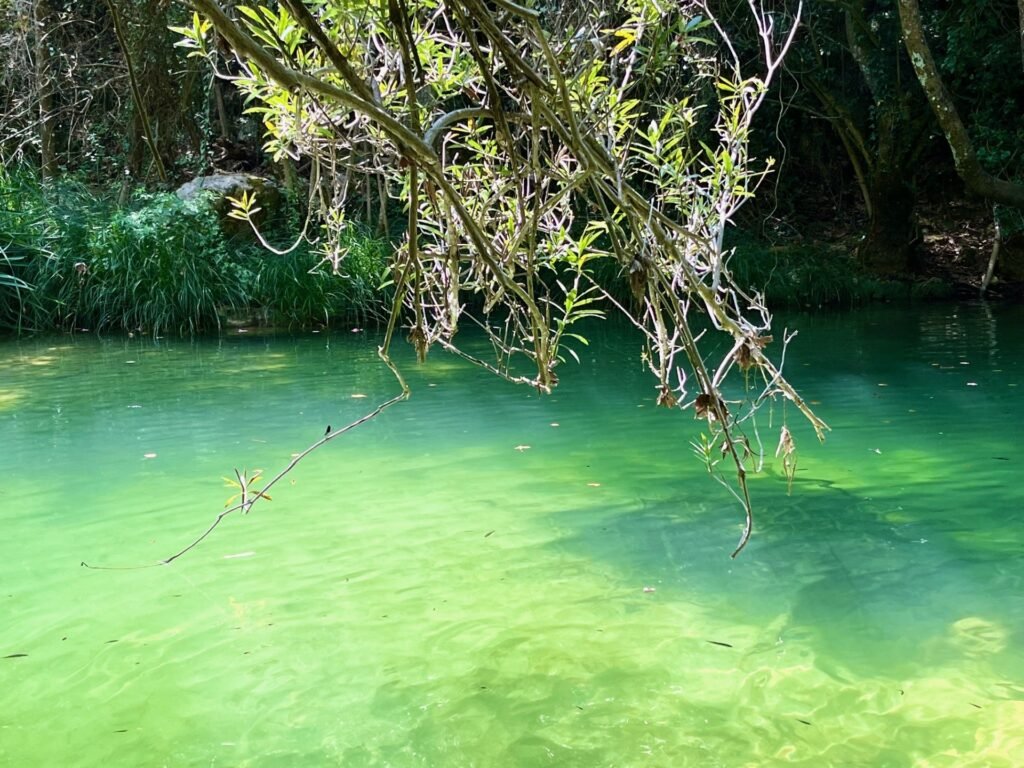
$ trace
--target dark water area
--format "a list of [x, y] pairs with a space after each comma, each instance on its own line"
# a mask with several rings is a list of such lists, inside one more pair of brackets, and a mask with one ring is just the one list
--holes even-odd
[[[786, 353], [786, 374], [832, 428], [825, 445], [781, 402], [761, 416], [766, 467], [750, 482], [756, 510], [755, 537], [737, 561], [728, 558], [742, 528], [742, 510], [691, 454], [700, 423], [654, 406], [655, 389], [627, 329], [597, 328], [551, 397], [513, 386], [438, 352], [421, 367], [401, 351], [414, 396], [310, 456], [247, 516], [232, 515], [200, 546], [170, 566], [124, 571], [84, 570], [79, 562], [124, 565], [159, 562], [202, 532], [236, 491], [224, 482], [235, 470], [275, 472], [324, 432], [354, 420], [397, 392], [370, 335], [347, 333], [189, 341], [53, 337], [0, 341], [0, 611], [0, 765], [121, 766], [1024, 766], [1024, 514], [1021, 382], [1024, 378], [1024, 309], [961, 303], [776, 318], [776, 326], [800, 329]], [[798, 440], [798, 468], [791, 495], [773, 450], [784, 418]]]

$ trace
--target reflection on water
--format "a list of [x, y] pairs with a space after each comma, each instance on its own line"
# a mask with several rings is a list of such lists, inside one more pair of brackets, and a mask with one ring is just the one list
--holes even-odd
[[696, 423], [653, 407], [653, 390], [621, 331], [599, 329], [581, 367], [567, 368], [551, 398], [507, 385], [442, 355], [409, 370], [414, 398], [312, 456], [248, 517], [231, 516], [208, 541], [172, 566], [129, 571], [88, 571], [78, 562], [155, 563], [199, 533], [233, 492], [220, 478], [234, 468], [274, 470], [332, 426], [347, 423], [394, 393], [394, 384], [375, 359], [374, 339], [351, 335], [209, 341], [45, 339], [0, 344], [0, 520], [5, 534], [0, 556], [0, 765], [109, 766], [764, 766], [1018, 766], [1024, 763], [1024, 588], [1019, 385], [1024, 364], [1024, 312], [961, 305], [791, 318], [802, 331], [788, 353], [787, 371], [835, 429], [823, 448], [798, 424], [799, 467], [792, 497], [772, 460], [752, 485], [758, 511], [756, 538], [736, 562], [727, 557], [740, 532], [741, 513], [689, 454]]

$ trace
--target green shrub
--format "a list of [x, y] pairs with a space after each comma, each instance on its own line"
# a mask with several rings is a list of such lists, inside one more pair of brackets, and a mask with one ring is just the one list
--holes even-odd
[[740, 284], [762, 292], [769, 306], [785, 306], [805, 308], [852, 305], [881, 300], [907, 299], [911, 296], [910, 286], [904, 282], [879, 279], [863, 272], [849, 248], [824, 245], [806, 245], [770, 246], [738, 232], [734, 235], [735, 251], [729, 265]]
[[377, 318], [386, 300], [380, 288], [390, 248], [386, 241], [374, 237], [361, 228], [353, 226], [348, 230], [345, 245], [348, 251], [336, 274], [330, 261], [325, 261], [322, 254], [307, 247], [300, 247], [288, 254], [280, 256], [261, 251], [254, 259], [258, 264], [253, 293], [254, 303], [267, 311], [271, 325], [290, 327], [306, 327], [317, 324], [329, 325], [334, 321], [366, 323]]
[[56, 229], [46, 214], [47, 206], [40, 187], [30, 174], [16, 170], [9, 171], [0, 166], [0, 328], [21, 328], [25, 319], [37, 314], [39, 297], [35, 284], [35, 272], [40, 265], [52, 257], [51, 248], [56, 238]]
[[[286, 256], [277, 256], [256, 245], [227, 240], [212, 206], [202, 198], [184, 202], [171, 193], [137, 194], [128, 206], [118, 207], [112, 199], [71, 181], [42, 187], [30, 173], [0, 171], [0, 328], [23, 330], [80, 329], [189, 334], [219, 329], [224, 316], [264, 317], [276, 326], [301, 327], [341, 320], [365, 323], [375, 317], [384, 299], [380, 286], [390, 245], [355, 226], [346, 232], [348, 254], [336, 274], [307, 243]], [[287, 230], [269, 233], [281, 241], [292, 235]], [[281, 216], [281, 220], [294, 225], [296, 216]]]
[[248, 303], [245, 268], [229, 259], [216, 215], [203, 200], [183, 201], [172, 194], [147, 195], [136, 210], [117, 210], [106, 224], [91, 231], [84, 273], [71, 275], [61, 288], [61, 303], [73, 311], [76, 323], [96, 328], [118, 328], [158, 334], [165, 332], [192, 333], [219, 327], [220, 311], [234, 309]]

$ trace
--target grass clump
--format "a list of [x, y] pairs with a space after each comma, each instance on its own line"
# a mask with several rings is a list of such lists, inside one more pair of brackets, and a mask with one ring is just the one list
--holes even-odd
[[27, 174], [7, 171], [0, 165], [0, 324], [9, 325], [13, 322], [16, 326], [28, 313], [35, 313], [37, 296], [33, 283], [34, 273], [40, 263], [52, 257], [52, 246], [56, 237], [56, 230], [46, 214], [38, 188]]
[[242, 265], [230, 258], [215, 212], [201, 199], [182, 201], [172, 194], [163, 193], [139, 199], [135, 210], [115, 210], [104, 225], [92, 228], [85, 260], [69, 266], [67, 257], [60, 259], [54, 274], [58, 281], [56, 294], [65, 313], [64, 324], [102, 329], [116, 328], [157, 334], [168, 333], [190, 334], [219, 327], [221, 311], [234, 310], [248, 302], [246, 273]]
[[228, 237], [207, 198], [184, 201], [170, 193], [137, 194], [127, 206], [118, 206], [111, 197], [70, 182], [43, 186], [29, 173], [0, 171], [0, 328], [11, 330], [66, 330], [79, 329], [190, 334], [219, 330], [227, 317], [292, 327], [325, 326], [339, 320], [367, 321], [381, 303], [380, 284], [389, 245], [357, 227], [349, 231], [349, 255], [338, 272], [324, 264], [313, 246], [306, 243], [285, 256], [277, 256], [246, 240]]
[[342, 245], [348, 252], [337, 270], [314, 248], [301, 246], [288, 254], [279, 256], [261, 251], [250, 256], [254, 269], [252, 304], [265, 313], [270, 324], [283, 327], [309, 327], [315, 325], [330, 325], [333, 320], [365, 324], [380, 317], [380, 310], [387, 302], [381, 287], [391, 246], [387, 241], [373, 236], [363, 227], [352, 226], [347, 230]]
[[807, 308], [853, 306], [878, 301], [949, 298], [953, 288], [936, 280], [914, 282], [886, 279], [868, 273], [859, 264], [853, 249], [847, 246], [798, 244], [781, 246], [770, 246], [742, 235], [736, 236], [735, 249], [729, 265], [738, 283], [762, 292], [768, 305]]

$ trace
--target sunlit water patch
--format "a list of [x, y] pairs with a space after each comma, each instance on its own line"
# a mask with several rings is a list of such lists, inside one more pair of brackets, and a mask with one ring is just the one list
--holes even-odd
[[[235, 491], [221, 479], [237, 470], [274, 472], [331, 426], [337, 429], [395, 393], [395, 383], [375, 359], [375, 339], [355, 334], [188, 341], [41, 339], [0, 344], [0, 522], [4, 530], [0, 567], [0, 766], [1018, 766], [1024, 764], [1024, 502], [1020, 488], [1024, 314], [964, 305], [789, 318], [801, 331], [787, 355], [787, 372], [835, 429], [824, 447], [789, 413], [800, 449], [792, 496], [773, 458], [751, 485], [758, 513], [755, 539], [736, 562], [727, 557], [741, 532], [741, 510], [690, 455], [697, 423], [654, 406], [654, 391], [624, 331], [597, 330], [581, 366], [561, 369], [562, 386], [550, 397], [513, 387], [441, 354], [419, 368], [405, 355], [414, 397], [310, 456], [249, 516], [230, 516], [209, 539], [170, 566], [121, 571], [89, 571], [78, 564], [131, 565], [159, 562], [198, 535]], [[776, 434], [764, 417], [769, 454]]]

